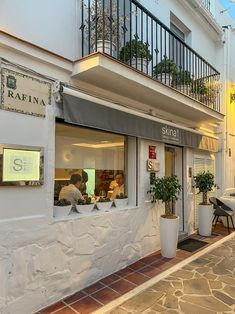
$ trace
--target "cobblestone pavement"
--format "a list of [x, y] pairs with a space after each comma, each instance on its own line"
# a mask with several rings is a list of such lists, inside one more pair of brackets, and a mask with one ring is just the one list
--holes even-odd
[[174, 314], [178, 313], [195, 314], [216, 314], [235, 313], [235, 236], [216, 248], [178, 270], [149, 288], [143, 291], [109, 312], [109, 314], [131, 314], [142, 313], [146, 314], [165, 313]]

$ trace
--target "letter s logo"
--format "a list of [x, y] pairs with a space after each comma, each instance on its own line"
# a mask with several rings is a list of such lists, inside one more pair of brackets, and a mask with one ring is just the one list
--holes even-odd
[[21, 171], [23, 168], [23, 161], [21, 159], [17, 158], [18, 159], [15, 159], [13, 163], [14, 163], [13, 169], [16, 171]]

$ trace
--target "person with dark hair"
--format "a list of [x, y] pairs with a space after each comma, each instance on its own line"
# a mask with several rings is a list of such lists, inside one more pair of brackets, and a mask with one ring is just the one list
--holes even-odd
[[72, 206], [73, 205], [77, 204], [78, 200], [82, 198], [83, 198], [81, 193], [79, 189], [81, 185], [82, 181], [82, 177], [78, 174], [73, 174], [70, 179], [70, 183], [68, 186], [64, 186], [61, 190], [59, 196], [59, 200], [61, 199], [65, 199], [71, 202]]

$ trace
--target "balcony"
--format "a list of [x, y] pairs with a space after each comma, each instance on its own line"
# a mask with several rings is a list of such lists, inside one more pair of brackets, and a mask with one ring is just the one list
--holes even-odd
[[[128, 84], [131, 75], [127, 68], [136, 70], [134, 74], [137, 85], [133, 87], [136, 93], [141, 92], [134, 87], [141, 88], [141, 83], [138, 79], [141, 73], [143, 79], [152, 78], [146, 82], [146, 88], [155, 85], [151, 90], [156, 89], [156, 93], [168, 94], [170, 102], [177, 93], [179, 102], [184, 102], [191, 107], [195, 107], [195, 100], [202, 113], [217, 116], [213, 121], [221, 121], [222, 117], [220, 113], [220, 73], [195, 51], [186, 44], [139, 3], [135, 0], [82, 0], [80, 32], [81, 36], [81, 52], [82, 58], [75, 63], [74, 77], [92, 83], [100, 84], [106, 89], [111, 80], [114, 85], [123, 75], [122, 87], [125, 91], [124, 82]], [[101, 78], [107, 82], [103, 85], [101, 83]], [[163, 110], [168, 108], [164, 104]], [[147, 96], [145, 92], [146, 99], [148, 99], [149, 91]], [[99, 73], [94, 70], [99, 68]], [[194, 113], [189, 111], [189, 116]], [[157, 95], [155, 93], [155, 104]], [[173, 108], [170, 112], [174, 114]], [[116, 60], [116, 65], [112, 62]]]

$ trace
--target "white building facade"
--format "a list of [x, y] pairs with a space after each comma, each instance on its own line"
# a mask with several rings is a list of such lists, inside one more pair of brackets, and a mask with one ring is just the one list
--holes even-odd
[[[54, 0], [50, 1], [12, 0], [0, 2], [0, 62], [1, 69], [0, 134], [0, 279], [0, 312], [5, 314], [16, 313], [22, 314], [33, 313], [77, 291], [159, 249], [159, 218], [163, 211], [162, 204], [152, 204], [149, 193], [151, 176], [177, 175], [183, 188], [174, 210], [180, 217], [180, 234], [192, 234], [197, 228], [197, 205], [200, 200], [193, 186], [193, 175], [204, 170], [209, 170], [215, 174], [216, 182], [221, 189], [213, 192], [218, 194], [226, 188], [234, 186], [234, 114], [235, 84], [232, 51], [235, 44], [232, 20], [217, 2], [196, 0], [138, 1], [131, 0], [105, 1]], [[113, 208], [107, 212], [95, 210], [87, 214], [74, 213], [65, 217], [53, 214], [54, 200], [58, 198], [60, 187], [68, 183], [70, 174], [86, 171], [88, 175], [86, 193], [110, 196], [109, 185], [117, 172], [125, 173], [125, 191], [128, 196], [128, 205], [121, 209]], [[37, 166], [24, 170], [32, 175], [31, 180], [20, 176], [16, 180], [6, 168], [9, 159], [20, 151]], [[156, 166], [155, 172], [148, 172], [146, 163], [151, 160]], [[168, 82], [167, 72], [173, 74], [172, 81]]]

